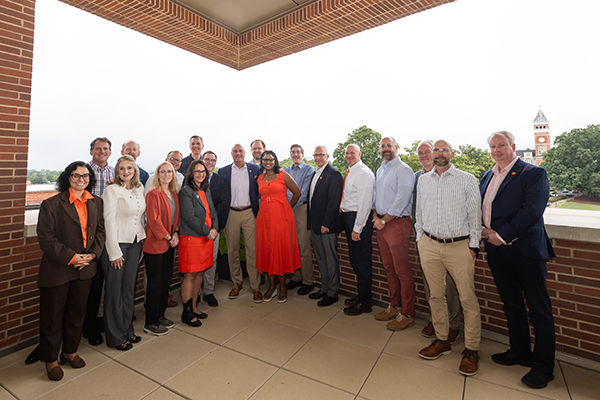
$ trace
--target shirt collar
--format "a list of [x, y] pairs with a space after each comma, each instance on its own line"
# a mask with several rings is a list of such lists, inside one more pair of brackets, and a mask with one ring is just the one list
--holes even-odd
[[384, 167], [385, 169], [386, 166], [394, 164], [399, 162], [401, 157], [397, 156], [396, 157], [388, 162], [387, 163], [384, 159], [382, 162], [382, 167]]
[[519, 158], [515, 156], [515, 157], [512, 162], [502, 169], [500, 169], [499, 165], [496, 163], [492, 169], [492, 172], [496, 175], [503, 174], [507, 174], [513, 167]]
[[362, 160], [359, 160], [358, 162], [351, 167], [349, 167], [349, 170], [352, 170], [358, 168], [363, 164]]
[[306, 167], [308, 165], [302, 161], [298, 166], [297, 166], [293, 164], [291, 165], [292, 169], [302, 169]]
[[[73, 204], [76, 200], [80, 200], [79, 199], [74, 193], [71, 187], [69, 187], [69, 191], [70, 195], [69, 196], [69, 200], [70, 204]], [[86, 190], [84, 190], [83, 195], [81, 201], [84, 203], [88, 201], [86, 200], [93, 199], [93, 196]]]
[[240, 171], [248, 169], [247, 168], [247, 163], [244, 163], [244, 166], [242, 168], [236, 167], [238, 166], [234, 163], [233, 162], [232, 167], [235, 168]]

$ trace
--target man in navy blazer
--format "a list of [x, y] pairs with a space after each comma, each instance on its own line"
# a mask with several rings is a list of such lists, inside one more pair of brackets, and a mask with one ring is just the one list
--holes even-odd
[[245, 149], [241, 144], [235, 144], [231, 152], [234, 163], [219, 169], [218, 175], [224, 178], [230, 194], [230, 201], [228, 209], [224, 211], [224, 218], [227, 222], [223, 227], [227, 243], [229, 268], [234, 285], [229, 294], [229, 299], [236, 299], [242, 290], [243, 276], [239, 260], [240, 232], [244, 237], [246, 256], [246, 266], [253, 295], [254, 302], [259, 303], [264, 300], [260, 291], [260, 276], [255, 265], [255, 221], [259, 206], [259, 201], [257, 179], [260, 173], [259, 166], [245, 162]]
[[[522, 382], [533, 388], [543, 388], [554, 378], [555, 332], [551, 303], [546, 285], [547, 260], [555, 255], [544, 226], [543, 216], [549, 196], [549, 182], [545, 170], [524, 162], [517, 157], [513, 134], [501, 130], [487, 138], [491, 154], [497, 164], [483, 175], [479, 186], [482, 199], [483, 237], [488, 262], [498, 290], [504, 304], [503, 309], [507, 318], [511, 348], [506, 352], [492, 355], [492, 361], [502, 365], [521, 365], [531, 367], [530, 371], [522, 378]], [[536, 339], [532, 353], [528, 317], [534, 327]], [[529, 307], [529, 313], [523, 299], [523, 294]]]
[[327, 162], [329, 157], [326, 146], [317, 146], [314, 151], [313, 157], [318, 168], [313, 175], [307, 197], [308, 201], [307, 216], [307, 226], [311, 233], [311, 240], [315, 252], [315, 256], [321, 276], [322, 285], [319, 291], [308, 295], [312, 299], [320, 299], [317, 305], [321, 307], [329, 306], [338, 301], [339, 281], [339, 261], [337, 253], [337, 235], [341, 229], [339, 225], [339, 210], [343, 188], [343, 179], [339, 171]]

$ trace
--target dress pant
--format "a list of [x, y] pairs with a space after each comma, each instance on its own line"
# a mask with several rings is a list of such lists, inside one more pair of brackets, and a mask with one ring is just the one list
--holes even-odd
[[[448, 306], [449, 322], [449, 327], [454, 330], [459, 330], [460, 326], [461, 307], [458, 293], [455, 282], [451, 275], [447, 274], [446, 277], [446, 301]], [[430, 293], [430, 289], [427, 280], [423, 273], [423, 282], [425, 297], [426, 300], [429, 304]]]
[[158, 323], [160, 317], [164, 317], [167, 304], [170, 285], [172, 279], [175, 248], [170, 247], [165, 253], [157, 254], [144, 253], [145, 263], [145, 269], [147, 278], [145, 302], [145, 308], [146, 312], [145, 321], [145, 325], [153, 325]]
[[96, 274], [92, 279], [87, 302], [85, 318], [83, 327], [87, 338], [93, 333], [99, 331], [98, 321], [97, 317], [101, 302], [105, 276], [104, 272], [106, 268], [110, 263], [106, 248], [104, 248], [97, 262], [97, 270]]
[[[503, 309], [507, 318], [511, 350], [517, 354], [525, 357], [532, 355], [533, 368], [548, 374], [553, 373], [555, 352], [555, 329], [551, 303], [547, 289], [546, 282], [547, 267], [545, 260], [527, 258], [514, 246], [499, 246], [496, 250], [487, 252], [487, 259], [499, 293], [503, 302]], [[535, 345], [532, 353], [528, 317], [535, 330]], [[530, 309], [528, 313], [523, 297], [524, 296]]]
[[213, 265], [204, 271], [202, 286], [202, 293], [205, 295], [213, 294], [214, 290], [216, 278], [217, 264], [217, 257], [219, 249], [220, 233], [218, 233], [214, 241], [213, 246]]
[[297, 236], [301, 261], [301, 268], [295, 271], [292, 279], [297, 282], [301, 282], [306, 285], [314, 285], [314, 270], [312, 258], [310, 232], [307, 228], [307, 205], [304, 204], [297, 207], [293, 210], [295, 218]]
[[413, 317], [414, 313], [415, 293], [412, 269], [409, 263], [408, 250], [408, 244], [413, 229], [413, 225], [410, 217], [403, 218], [396, 218], [386, 223], [383, 229], [377, 232], [377, 240], [381, 255], [382, 262], [385, 269], [390, 292], [391, 306], [397, 308], [402, 307], [402, 314]]
[[115, 347], [127, 342], [129, 338], [135, 334], [132, 321], [134, 308], [134, 302], [135, 284], [137, 276], [139, 261], [142, 249], [142, 242], [134, 243], [118, 243], [123, 255], [124, 260], [121, 268], [115, 268], [109, 264], [104, 271], [105, 275], [104, 319], [106, 338], [106, 342], [109, 347]]
[[345, 232], [348, 244], [350, 263], [357, 277], [357, 281], [358, 301], [363, 305], [369, 305], [372, 300], [372, 245], [373, 223], [370, 215], [360, 235], [360, 241], [353, 241], [351, 237], [356, 217], [356, 214], [345, 214]]
[[339, 289], [340, 280], [339, 271], [339, 260], [337, 252], [337, 234], [334, 233], [318, 235], [311, 231], [311, 239], [315, 253], [315, 256], [321, 276], [321, 281], [322, 285], [320, 291], [331, 297], [337, 297]]
[[432, 321], [438, 340], [448, 340], [449, 322], [448, 309], [445, 296], [446, 290], [446, 276], [448, 272], [453, 278], [458, 291], [464, 314], [465, 347], [474, 351], [478, 351], [480, 347], [481, 335], [481, 320], [479, 303], [475, 294], [474, 277], [474, 260], [468, 247], [469, 239], [452, 243], [440, 243], [423, 234], [417, 244], [423, 270], [430, 287], [430, 298], [429, 302], [432, 314]]
[[40, 361], [51, 363], [57, 360], [62, 343], [62, 352], [69, 354], [76, 353], [81, 339], [88, 297], [92, 279], [70, 281], [60, 286], [40, 288]]
[[243, 281], [243, 275], [240, 264], [239, 252], [240, 244], [240, 232], [243, 234], [246, 254], [246, 267], [252, 291], [260, 288], [260, 276], [255, 264], [256, 249], [255, 234], [255, 217], [251, 208], [243, 211], [238, 211], [230, 210], [227, 222], [224, 231], [226, 237], [228, 253], [228, 259], [231, 277], [234, 284], [242, 285]]

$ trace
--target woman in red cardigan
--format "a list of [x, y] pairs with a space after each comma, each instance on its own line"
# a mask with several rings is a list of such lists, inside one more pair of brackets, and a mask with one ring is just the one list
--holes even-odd
[[178, 194], [179, 189], [174, 168], [169, 162], [163, 162], [156, 168], [151, 188], [146, 195], [146, 213], [147, 217], [146, 236], [143, 246], [145, 260], [147, 280], [145, 308], [146, 312], [144, 331], [159, 336], [168, 333], [168, 329], [173, 327], [174, 323], [165, 317], [165, 313], [173, 269], [174, 252], [179, 241], [178, 234], [180, 218]]

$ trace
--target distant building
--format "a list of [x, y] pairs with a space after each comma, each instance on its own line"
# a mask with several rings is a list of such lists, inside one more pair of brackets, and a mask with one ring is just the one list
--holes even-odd
[[533, 122], [534, 138], [534, 149], [517, 150], [516, 153], [519, 158], [528, 163], [539, 166], [543, 160], [543, 153], [549, 149], [550, 149], [551, 145], [549, 129], [549, 122], [540, 108]]

